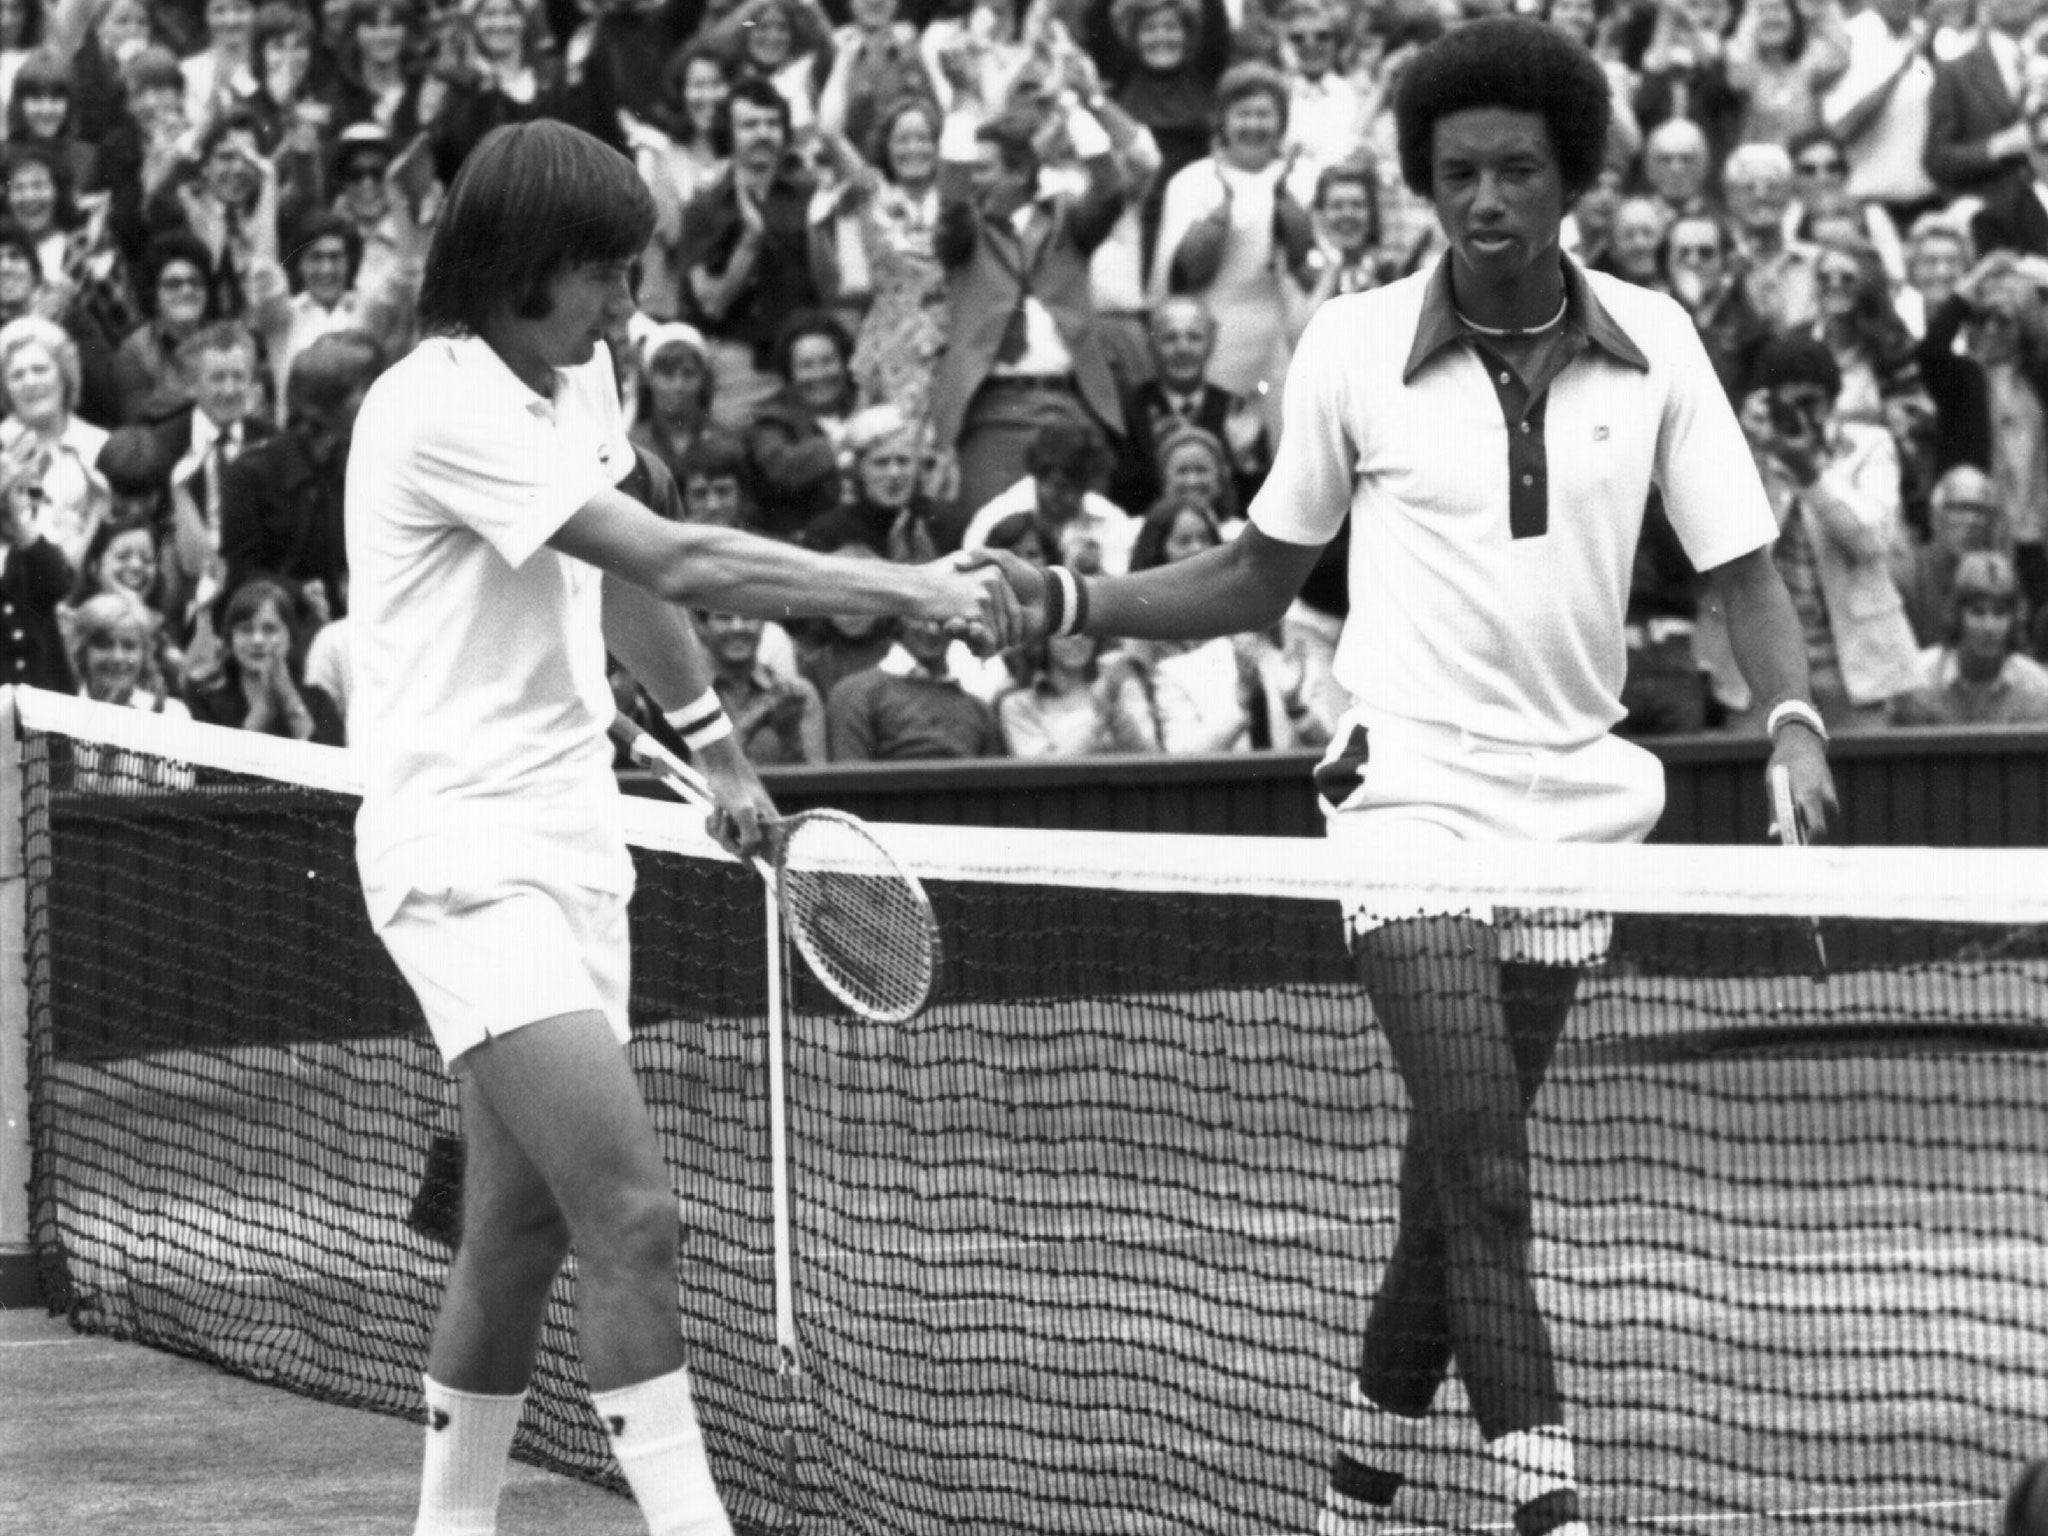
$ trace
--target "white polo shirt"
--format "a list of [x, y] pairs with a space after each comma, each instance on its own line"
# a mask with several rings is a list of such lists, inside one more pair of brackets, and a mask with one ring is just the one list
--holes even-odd
[[601, 625], [601, 572], [545, 547], [545, 541], [598, 491], [622, 479], [634, 462], [606, 349], [582, 367], [560, 371], [553, 400], [538, 397], [478, 338], [430, 337], [375, 382], [358, 418], [347, 472], [345, 522], [350, 567], [354, 673], [349, 735], [362, 760], [366, 790], [357, 821], [357, 856], [373, 923], [386, 924], [409, 891], [484, 891], [523, 872], [599, 890], [625, 892], [633, 887], [606, 729], [614, 712]]
[[[1469, 343], [1440, 344], [1449, 291], [1445, 267], [1323, 305], [1294, 353], [1277, 456], [1250, 515], [1265, 534], [1294, 544], [1325, 544], [1351, 514], [1350, 613], [1336, 650], [1334, 673], [1367, 711], [1460, 728], [1497, 743], [1570, 749], [1599, 737], [1625, 714], [1618, 700], [1626, 665], [1623, 622], [1648, 490], [1658, 484], [1685, 552], [1702, 572], [1772, 542], [1778, 533], [1746, 442], [1688, 316], [1670, 299], [1566, 264], [1574, 319], [1593, 339], [1556, 377], [1533, 414], [1512, 430], [1496, 382]], [[1432, 327], [1418, 336], [1433, 285], [1442, 285]]]

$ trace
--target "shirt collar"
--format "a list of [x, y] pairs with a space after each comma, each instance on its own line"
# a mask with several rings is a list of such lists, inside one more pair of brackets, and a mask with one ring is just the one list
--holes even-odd
[[[1440, 353], [1471, 336], [1454, 308], [1451, 289], [1451, 254], [1446, 251], [1428, 280], [1411, 350], [1403, 370], [1403, 384], [1411, 383], [1422, 368]], [[1566, 327], [1576, 330], [1616, 361], [1646, 373], [1650, 370], [1647, 358], [1606, 310], [1574, 261], [1567, 257], [1562, 259], [1566, 298]]]

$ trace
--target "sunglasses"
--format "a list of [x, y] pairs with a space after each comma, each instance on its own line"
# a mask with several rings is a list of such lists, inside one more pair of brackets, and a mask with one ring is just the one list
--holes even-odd
[[1851, 272], [1822, 270], [1816, 276], [1816, 283], [1823, 289], [1852, 289], [1858, 285], [1858, 274]]
[[1709, 261], [1719, 259], [1722, 253], [1718, 246], [1700, 245], [1677, 245], [1672, 247], [1671, 254], [1674, 260], [1694, 262]]
[[1795, 169], [1800, 175], [1815, 176], [1832, 176], [1845, 175], [1847, 167], [1844, 161], [1830, 159], [1814, 161], [1800, 161], [1795, 163]]
[[342, 183], [349, 184], [362, 182], [381, 183], [385, 178], [387, 167], [380, 165], [365, 165], [352, 166], [341, 173], [339, 178]]
[[1299, 45], [1325, 44], [1334, 41], [1335, 36], [1334, 32], [1322, 30], [1296, 32], [1290, 35], [1292, 41]]

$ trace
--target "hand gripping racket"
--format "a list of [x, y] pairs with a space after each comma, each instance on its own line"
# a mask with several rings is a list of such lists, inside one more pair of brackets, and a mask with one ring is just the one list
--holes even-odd
[[[1806, 846], [1809, 839], [1809, 829], [1803, 810], [1799, 807], [1791, 789], [1789, 770], [1780, 764], [1769, 769], [1768, 778], [1773, 817], [1772, 829], [1784, 847]], [[1829, 969], [1819, 917], [1808, 917], [1806, 924], [1814, 965], [1814, 980], [1826, 980]]]
[[[875, 1023], [901, 1023], [913, 1018], [929, 1001], [941, 954], [939, 929], [924, 889], [859, 818], [833, 810], [813, 810], [783, 820], [773, 829], [774, 864], [758, 857], [752, 861], [778, 905], [786, 929], [817, 979], [856, 1016]], [[635, 762], [652, 772], [681, 797], [711, 810], [716, 807], [708, 782], [622, 714], [615, 717], [611, 735]]]

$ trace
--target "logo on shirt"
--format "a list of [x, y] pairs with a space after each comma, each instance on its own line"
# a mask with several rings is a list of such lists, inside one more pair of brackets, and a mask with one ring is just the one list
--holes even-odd
[[1605, 424], [1595, 425], [1594, 432], [1594, 437], [1595, 441], [1604, 441], [1608, 439], [1609, 433], [1609, 429]]

